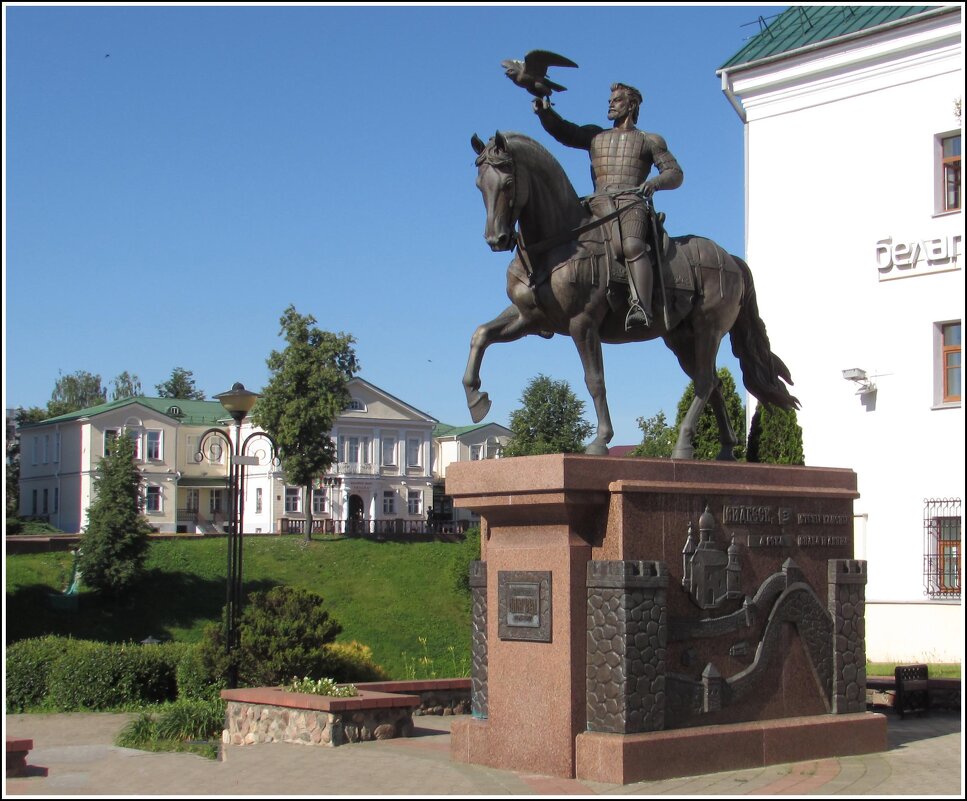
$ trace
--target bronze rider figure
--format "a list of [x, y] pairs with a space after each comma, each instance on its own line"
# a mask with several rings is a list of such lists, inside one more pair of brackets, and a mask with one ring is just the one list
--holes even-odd
[[[614, 121], [611, 130], [592, 125], [579, 126], [564, 119], [554, 111], [547, 97], [534, 99], [533, 107], [545, 130], [564, 145], [589, 151], [594, 192], [590, 199], [590, 209], [596, 218], [620, 209], [617, 227], [620, 242], [612, 240], [616, 251], [629, 270], [630, 308], [625, 323], [626, 331], [636, 326], [650, 327], [653, 320], [651, 306], [654, 277], [654, 263], [645, 240], [650, 219], [643, 197], [650, 198], [655, 191], [678, 188], [683, 182], [683, 172], [661, 135], [636, 129], [642, 97], [638, 89], [616, 82], [611, 86], [608, 119]], [[659, 173], [649, 180], [648, 176], [653, 165]]]

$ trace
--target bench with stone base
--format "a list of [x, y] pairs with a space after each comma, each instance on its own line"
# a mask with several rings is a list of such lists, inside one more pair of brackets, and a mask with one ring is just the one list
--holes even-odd
[[6, 738], [6, 778], [25, 776], [27, 769], [26, 759], [33, 746], [33, 741], [29, 739], [18, 739]]
[[419, 708], [421, 701], [420, 696], [361, 690], [356, 697], [344, 698], [290, 692], [274, 687], [222, 690], [221, 696], [226, 702], [226, 727], [223, 732], [223, 744], [246, 745], [268, 742], [287, 742], [334, 747], [348, 743], [410, 736], [413, 729], [412, 717], [414, 709]]

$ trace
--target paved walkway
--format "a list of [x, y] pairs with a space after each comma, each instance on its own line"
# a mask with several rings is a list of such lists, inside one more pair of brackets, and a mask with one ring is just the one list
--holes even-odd
[[5, 735], [35, 741], [28, 760], [36, 775], [6, 780], [4, 795], [231, 796], [361, 795], [454, 796], [587, 795], [863, 795], [964, 796], [961, 716], [947, 713], [903, 720], [889, 712], [889, 750], [881, 754], [829, 759], [621, 786], [539, 776], [456, 763], [449, 760], [449, 717], [416, 718], [416, 737], [327, 748], [277, 744], [225, 748], [220, 762], [186, 754], [150, 753], [113, 746], [114, 736], [133, 715], [109, 714], [7, 715]]

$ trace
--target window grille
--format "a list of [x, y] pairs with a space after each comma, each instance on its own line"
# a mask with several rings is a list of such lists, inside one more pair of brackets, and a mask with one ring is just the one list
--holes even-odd
[[959, 599], [961, 595], [961, 499], [957, 498], [925, 499], [923, 524], [924, 536], [924, 577], [925, 595], [937, 599]]

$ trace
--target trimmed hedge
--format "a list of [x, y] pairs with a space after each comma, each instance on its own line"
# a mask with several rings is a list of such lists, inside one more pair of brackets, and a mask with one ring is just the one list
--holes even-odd
[[174, 700], [177, 695], [177, 667], [189, 646], [181, 643], [163, 643], [158, 645], [112, 644], [58, 637], [47, 637], [13, 643], [6, 653], [7, 683], [6, 708], [9, 713], [38, 707], [57, 712], [130, 708]]

